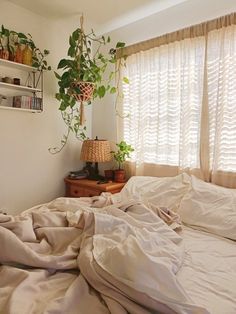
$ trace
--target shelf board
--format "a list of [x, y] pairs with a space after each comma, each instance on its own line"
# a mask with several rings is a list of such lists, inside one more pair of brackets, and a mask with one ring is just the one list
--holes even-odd
[[18, 90], [34, 93], [35, 92], [42, 92], [42, 90], [41, 89], [33, 88], [25, 86], [13, 84], [6, 83], [4, 82], [0, 82], [0, 88], [4, 88]]
[[5, 106], [1, 106], [0, 104], [0, 109], [13, 110], [17, 111], [21, 111], [35, 113], [40, 113], [43, 111], [41, 110], [29, 109], [21, 108], [11, 107]]
[[11, 61], [3, 59], [0, 58], [0, 65], [8, 67], [10, 67], [24, 71], [31, 72], [37, 72], [38, 70], [34, 67], [19, 63], [18, 63]]

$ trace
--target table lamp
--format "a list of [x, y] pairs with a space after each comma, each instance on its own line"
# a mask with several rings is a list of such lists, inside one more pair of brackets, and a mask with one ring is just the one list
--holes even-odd
[[[88, 170], [89, 174], [88, 179], [95, 180], [101, 180], [105, 178], [99, 175], [98, 164], [100, 162], [107, 162], [111, 160], [112, 159], [111, 152], [109, 141], [105, 140], [101, 140], [96, 137], [96, 139], [94, 140], [84, 140], [82, 145], [80, 159], [86, 162], [86, 166], [83, 170]], [[95, 163], [94, 167], [92, 167], [92, 163]]]

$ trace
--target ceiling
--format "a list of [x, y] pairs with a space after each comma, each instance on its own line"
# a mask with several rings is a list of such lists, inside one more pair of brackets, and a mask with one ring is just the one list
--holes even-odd
[[40, 15], [48, 17], [54, 17], [58, 18], [83, 12], [92, 20], [98, 23], [105, 23], [108, 19], [112, 19], [117, 16], [121, 15], [138, 7], [149, 4], [151, 2], [156, 2], [152, 0], [86, 0], [52, 0], [54, 1], [46, 0], [39, 0], [35, 1], [29, 0], [8, 0], [11, 2], [21, 6], [30, 10]]
[[109, 28], [109, 31], [131, 23], [182, 2], [186, 1], [188, 0], [66, 0], [68, 1], [62, 0], [39, 0], [35, 1], [29, 0], [8, 0], [8, 1], [25, 8], [35, 13], [48, 18], [61, 18], [79, 14], [83, 12], [86, 18], [90, 20], [94, 24], [98, 25], [102, 28]]

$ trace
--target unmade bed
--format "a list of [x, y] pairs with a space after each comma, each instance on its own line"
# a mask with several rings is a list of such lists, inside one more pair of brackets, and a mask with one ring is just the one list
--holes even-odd
[[[118, 314], [129, 313], [146, 314], [150, 313], [217, 314], [236, 314], [236, 191], [214, 186], [184, 174], [173, 178], [135, 177], [131, 178], [122, 191], [115, 195], [104, 194], [97, 198], [85, 198], [79, 199], [59, 198], [47, 204], [37, 206], [15, 217], [0, 215], [0, 314], [78, 313], [87, 314], [111, 313]], [[177, 219], [179, 214], [183, 224]]]

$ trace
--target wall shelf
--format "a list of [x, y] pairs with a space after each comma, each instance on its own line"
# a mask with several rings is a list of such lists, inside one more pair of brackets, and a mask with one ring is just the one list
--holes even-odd
[[28, 109], [22, 108], [11, 107], [5, 106], [0, 106], [0, 109], [13, 110], [17, 111], [21, 111], [35, 113], [40, 113], [43, 111], [41, 110]]
[[42, 90], [41, 89], [33, 88], [25, 86], [13, 84], [6, 83], [4, 82], [0, 82], [0, 87], [3, 88], [18, 90], [24, 91], [27, 92], [35, 93], [36, 92], [42, 92]]
[[[19, 78], [20, 82], [24, 82], [24, 85], [19, 85], [0, 81], [0, 93], [3, 97], [2, 103], [0, 105], [0, 109], [12, 110], [16, 110], [25, 112], [29, 112], [38, 113], [42, 112], [43, 104], [43, 72], [34, 67], [19, 63], [3, 59], [0, 59], [1, 77]], [[27, 85], [33, 86], [29, 88]]]
[[30, 72], [37, 72], [38, 70], [34, 67], [19, 63], [18, 63], [11, 61], [3, 59], [0, 59], [0, 66], [10, 67], [20, 70]]

